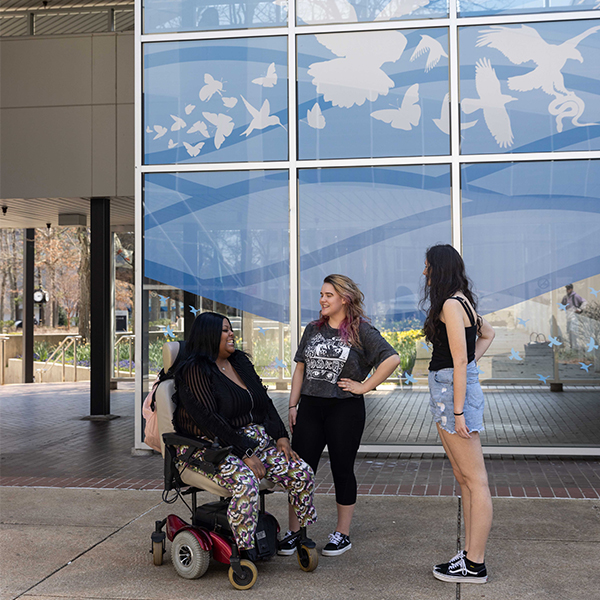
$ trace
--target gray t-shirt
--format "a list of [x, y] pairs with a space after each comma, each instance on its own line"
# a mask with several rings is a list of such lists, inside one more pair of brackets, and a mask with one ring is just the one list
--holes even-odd
[[300, 394], [328, 398], [350, 398], [355, 396], [341, 389], [337, 384], [340, 378], [347, 378], [362, 382], [373, 368], [378, 367], [380, 363], [396, 353], [392, 346], [383, 338], [377, 329], [367, 322], [361, 322], [359, 333], [362, 348], [357, 348], [343, 341], [339, 334], [339, 330], [332, 328], [326, 324], [319, 328], [316, 321], [308, 324], [305, 330], [296, 353], [294, 360], [305, 364], [304, 378]]

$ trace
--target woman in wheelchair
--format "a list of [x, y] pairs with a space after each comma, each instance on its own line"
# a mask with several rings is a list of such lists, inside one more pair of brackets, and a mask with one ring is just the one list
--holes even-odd
[[[252, 364], [246, 354], [235, 349], [233, 329], [228, 318], [217, 313], [206, 312], [199, 315], [194, 322], [186, 348], [185, 357], [176, 371], [177, 403], [173, 421], [177, 433], [188, 436], [194, 436], [232, 448], [230, 453], [217, 467], [214, 473], [201, 473], [232, 493], [227, 515], [238, 550], [253, 549], [259, 509], [259, 483], [263, 477], [282, 486], [288, 493], [289, 502], [297, 516], [302, 528], [315, 522], [317, 517], [313, 502], [314, 476], [312, 469], [291, 448], [287, 431]], [[200, 448], [191, 458], [201, 461], [206, 450]], [[177, 452], [182, 455], [186, 449], [185, 445]], [[195, 469], [193, 462], [187, 468]]]

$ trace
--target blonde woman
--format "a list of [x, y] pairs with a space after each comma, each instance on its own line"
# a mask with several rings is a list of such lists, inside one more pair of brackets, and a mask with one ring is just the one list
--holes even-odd
[[[387, 379], [399, 364], [400, 360], [395, 350], [368, 321], [363, 308], [364, 295], [353, 281], [346, 276], [334, 274], [325, 277], [320, 294], [320, 318], [306, 327], [294, 359], [297, 364], [293, 375], [289, 406], [289, 426], [293, 433], [292, 447], [316, 472], [323, 449], [327, 446], [334, 480], [337, 506], [337, 526], [322, 551], [323, 556], [338, 556], [351, 548], [350, 527], [357, 496], [357, 486], [354, 474], [354, 465], [365, 424], [365, 394]], [[296, 515], [290, 509], [290, 533], [299, 530], [299, 524]], [[290, 555], [296, 550], [292, 545], [282, 544], [279, 550], [279, 554]], [[376, 371], [366, 380], [373, 367]]]

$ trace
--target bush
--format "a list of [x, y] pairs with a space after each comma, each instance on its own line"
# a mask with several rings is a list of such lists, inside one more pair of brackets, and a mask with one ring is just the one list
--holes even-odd
[[399, 368], [401, 372], [400, 375], [405, 372], [411, 373], [416, 360], [416, 343], [425, 338], [421, 329], [415, 329], [406, 331], [387, 331], [383, 330], [381, 333], [384, 338], [398, 353], [400, 357], [400, 364]]

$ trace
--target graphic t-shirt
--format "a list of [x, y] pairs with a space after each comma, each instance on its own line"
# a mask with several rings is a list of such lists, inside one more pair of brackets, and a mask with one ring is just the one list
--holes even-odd
[[305, 364], [304, 378], [300, 394], [330, 398], [349, 398], [355, 396], [341, 389], [337, 384], [340, 378], [347, 378], [362, 382], [372, 369], [378, 367], [381, 362], [396, 353], [392, 346], [384, 339], [376, 328], [366, 322], [361, 323], [359, 333], [362, 348], [357, 348], [343, 341], [338, 330], [326, 324], [319, 328], [316, 321], [306, 327], [294, 359]]

